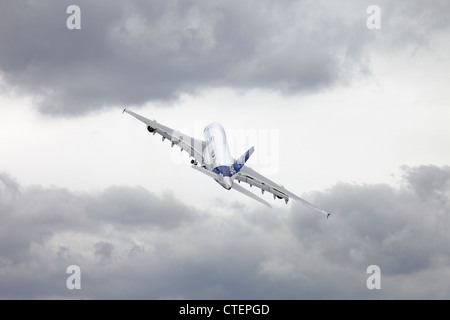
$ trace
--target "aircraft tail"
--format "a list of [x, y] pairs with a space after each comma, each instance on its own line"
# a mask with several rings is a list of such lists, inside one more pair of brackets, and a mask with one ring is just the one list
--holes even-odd
[[233, 165], [236, 174], [237, 173], [242, 169], [242, 168], [254, 151], [254, 147], [253, 146], [239, 158], [236, 160], [235, 161]]

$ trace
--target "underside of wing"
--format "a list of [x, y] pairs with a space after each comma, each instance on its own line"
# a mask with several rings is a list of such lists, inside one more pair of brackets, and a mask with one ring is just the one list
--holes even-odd
[[260, 174], [254, 170], [247, 166], [244, 166], [234, 179], [239, 180], [237, 181], [247, 183], [251, 186], [255, 186], [261, 189], [263, 194], [265, 190], [266, 191], [271, 193], [275, 196], [281, 199], [288, 201], [290, 197], [297, 198], [297, 196], [290, 192], [280, 185], [274, 182]]
[[149, 132], [154, 134], [157, 133], [162, 136], [162, 142], [166, 139], [172, 143], [172, 148], [175, 144], [183, 151], [185, 151], [192, 157], [197, 161], [202, 164], [204, 162], [203, 156], [203, 152], [206, 147], [206, 142], [191, 137], [178, 131], [171, 128], [163, 125], [153, 120], [144, 117], [129, 110], [124, 109], [123, 113], [125, 112], [133, 116], [144, 123], [145, 123]]
[[320, 209], [316, 207], [312, 204], [289, 191], [282, 186], [274, 182], [260, 174], [254, 170], [247, 166], [244, 166], [239, 173], [235, 176], [235, 180], [239, 182], [243, 182], [247, 183], [251, 186], [255, 186], [261, 189], [262, 194], [266, 191], [273, 194], [274, 198], [284, 199], [287, 204], [290, 198], [300, 201], [305, 205], [309, 207], [314, 210], [324, 214], [328, 217], [330, 214], [324, 210]]

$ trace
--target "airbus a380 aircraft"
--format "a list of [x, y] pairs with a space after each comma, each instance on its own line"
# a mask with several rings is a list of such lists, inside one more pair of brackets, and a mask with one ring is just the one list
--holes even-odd
[[262, 195], [266, 191], [273, 194], [274, 199], [284, 199], [286, 203], [292, 198], [300, 201], [307, 206], [329, 217], [330, 213], [320, 209], [289, 191], [282, 186], [268, 179], [247, 166], [243, 166], [254, 151], [254, 146], [237, 159], [231, 157], [224, 129], [220, 124], [216, 123], [209, 124], [204, 130], [204, 140], [198, 140], [174, 130], [155, 121], [148, 119], [129, 110], [125, 109], [122, 111], [131, 115], [146, 124], [148, 131], [153, 134], [157, 133], [162, 136], [162, 142], [166, 139], [171, 140], [172, 146], [176, 145], [188, 153], [192, 158], [191, 163], [193, 168], [211, 177], [227, 190], [233, 189], [242, 193], [267, 206], [271, 207], [269, 203], [248, 190], [233, 182], [245, 182], [251, 186], [255, 186], [261, 189]]

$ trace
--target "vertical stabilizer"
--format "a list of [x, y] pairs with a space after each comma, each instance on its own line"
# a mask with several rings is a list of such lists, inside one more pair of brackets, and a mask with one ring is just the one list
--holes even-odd
[[238, 173], [242, 168], [254, 151], [254, 147], [253, 146], [239, 158], [234, 162], [233, 166], [235, 173]]

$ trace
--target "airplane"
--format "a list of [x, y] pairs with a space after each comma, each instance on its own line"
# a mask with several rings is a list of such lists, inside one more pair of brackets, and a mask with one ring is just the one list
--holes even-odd
[[186, 152], [192, 157], [191, 164], [192, 168], [212, 178], [227, 190], [233, 189], [269, 207], [272, 207], [268, 202], [241, 186], [240, 182], [248, 183], [250, 187], [255, 186], [261, 189], [262, 195], [266, 191], [273, 194], [274, 199], [284, 199], [287, 205], [290, 198], [300, 201], [305, 205], [312, 209], [329, 217], [330, 213], [317, 207], [284, 188], [284, 187], [270, 180], [249, 167], [245, 164], [254, 151], [254, 147], [252, 147], [236, 160], [230, 154], [225, 131], [221, 125], [217, 123], [212, 123], [205, 127], [203, 134], [204, 140], [196, 139], [161, 124], [154, 120], [148, 119], [125, 108], [122, 113], [127, 113], [144, 123], [148, 131], [154, 135], [157, 133], [162, 136], [162, 141], [169, 140], [172, 147], [176, 145]]

